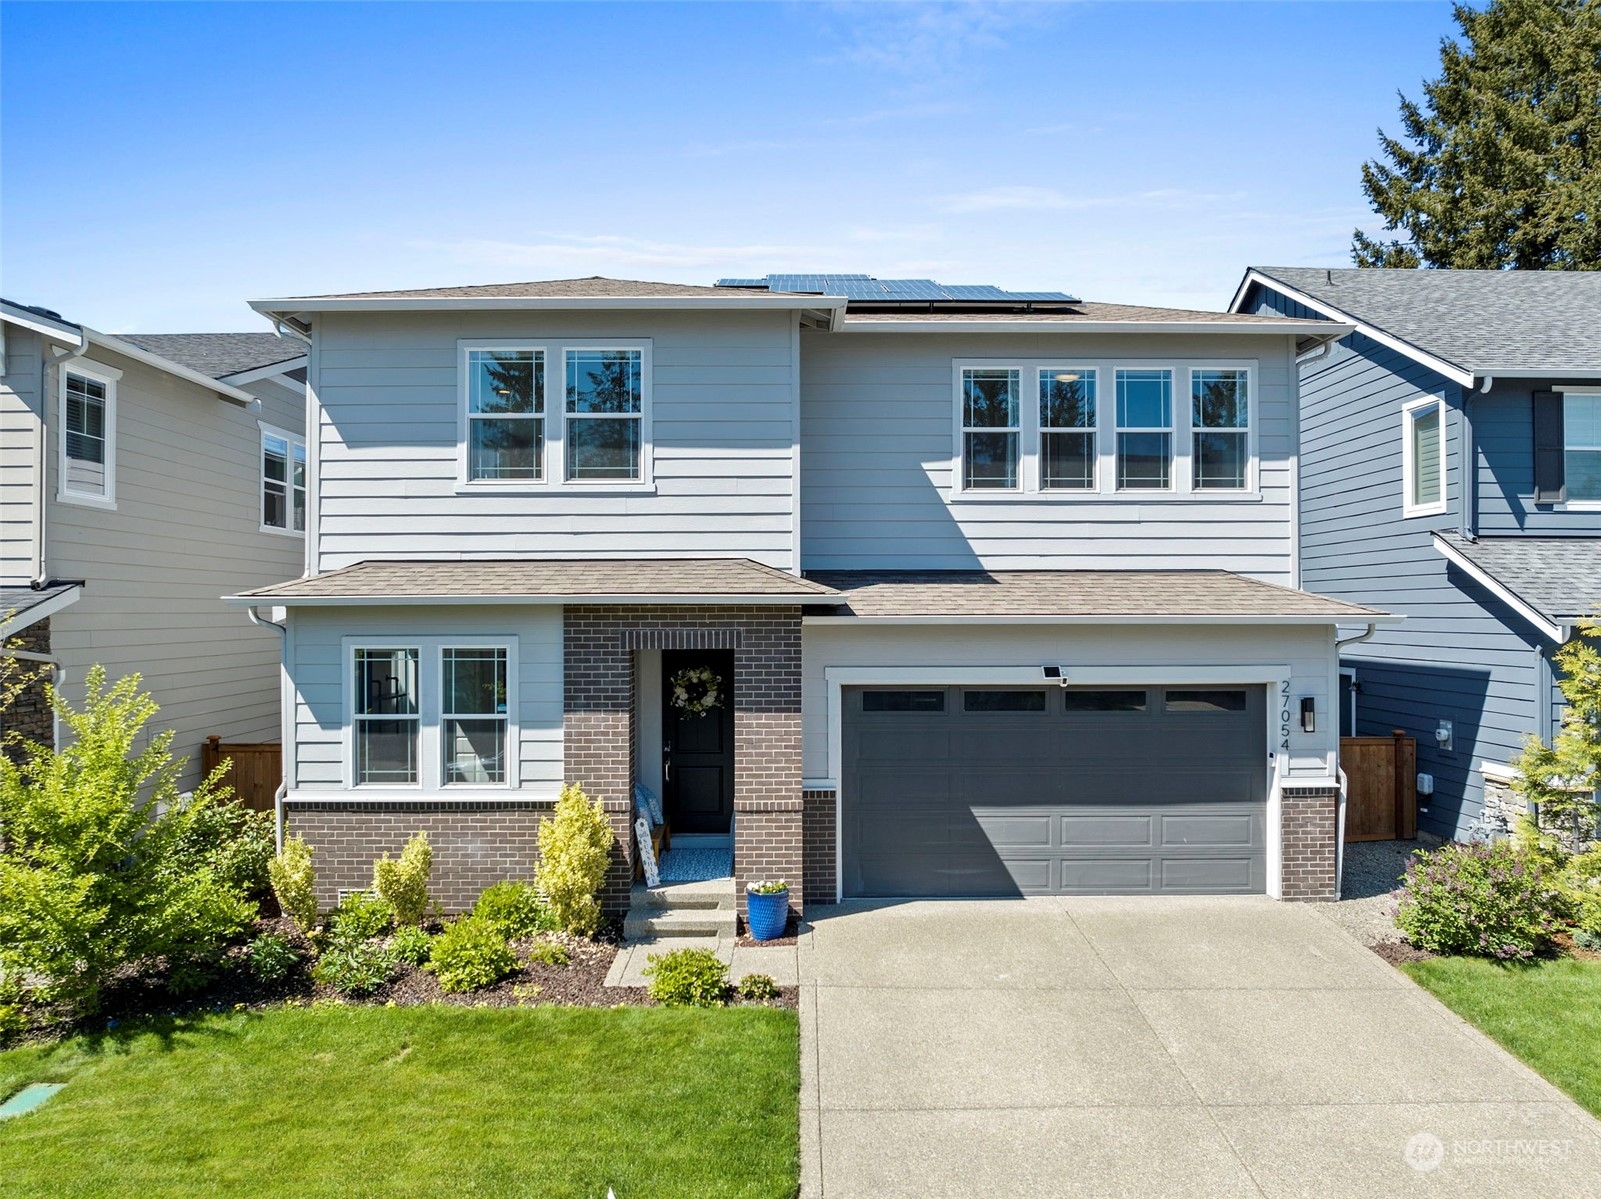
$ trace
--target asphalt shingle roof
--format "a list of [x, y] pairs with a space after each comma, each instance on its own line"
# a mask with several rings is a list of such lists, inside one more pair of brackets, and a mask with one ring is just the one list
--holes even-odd
[[749, 298], [752, 293], [747, 288], [706, 286], [616, 279], [594, 276], [585, 278], [399, 290], [328, 294], [298, 297], [307, 300], [350, 299], [553, 298], [717, 297]]
[[305, 344], [268, 332], [236, 333], [144, 334], [119, 334], [118, 338], [139, 348], [217, 380], [222, 380], [231, 375], [306, 356], [307, 350]]
[[0, 587], [0, 620], [15, 621], [18, 627], [26, 627], [31, 621], [25, 616], [29, 610], [78, 587], [79, 583], [57, 583], [37, 590], [27, 586], [14, 586]]
[[1255, 580], [1226, 571], [1118, 571], [1068, 570], [1058, 571], [815, 571], [808, 576], [843, 593], [842, 608], [859, 617], [927, 616], [982, 617], [999, 616], [1120, 617], [1160, 619], [1166, 617], [1312, 617], [1356, 623], [1387, 614], [1369, 608]]
[[1483, 537], [1471, 542], [1455, 534], [1441, 533], [1437, 536], [1536, 610], [1559, 623], [1601, 613], [1601, 537]]
[[787, 597], [814, 602], [834, 595], [831, 588], [746, 559], [593, 559], [589, 560], [536, 560], [366, 561], [338, 570], [243, 593], [248, 598], [262, 600], [370, 599], [374, 601], [417, 599], [503, 599], [510, 600], [571, 596], [671, 596], [694, 597], [743, 596]]
[[1560, 373], [1565, 370], [1601, 370], [1601, 271], [1500, 271], [1255, 267], [1255, 271], [1476, 375], [1492, 375], [1500, 371]]

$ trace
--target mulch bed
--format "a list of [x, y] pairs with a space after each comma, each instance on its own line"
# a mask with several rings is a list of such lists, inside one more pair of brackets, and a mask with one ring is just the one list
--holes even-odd
[[1383, 941], [1369, 947], [1373, 952], [1394, 967], [1405, 963], [1418, 962], [1430, 960], [1437, 955], [1417, 948], [1406, 942], [1400, 941]]

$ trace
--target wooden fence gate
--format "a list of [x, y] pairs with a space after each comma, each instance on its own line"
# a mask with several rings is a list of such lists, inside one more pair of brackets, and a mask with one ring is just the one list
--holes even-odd
[[1340, 763], [1347, 776], [1347, 790], [1345, 837], [1346, 842], [1411, 839], [1416, 836], [1416, 741], [1397, 729], [1390, 737], [1345, 737], [1340, 739]]
[[226, 759], [231, 764], [223, 781], [234, 790], [235, 799], [244, 806], [257, 811], [272, 811], [277, 790], [283, 778], [281, 745], [277, 743], [226, 743], [217, 735], [210, 735], [202, 747], [202, 772], [207, 775]]

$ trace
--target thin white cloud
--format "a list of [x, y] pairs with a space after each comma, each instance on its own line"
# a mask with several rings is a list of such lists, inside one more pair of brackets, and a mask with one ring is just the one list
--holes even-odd
[[1032, 186], [1003, 186], [937, 197], [934, 205], [941, 211], [956, 214], [1011, 210], [1049, 210], [1070, 208], [1074, 204], [1066, 195], [1056, 189]]
[[1119, 208], [1170, 210], [1177, 208], [1211, 208], [1237, 204], [1250, 193], [1206, 193], [1174, 188], [1152, 189], [1140, 192], [1111, 195], [1071, 195], [1055, 188], [1019, 185], [996, 187], [935, 197], [932, 204], [940, 211], [953, 214], [967, 214], [1009, 210], [1024, 211], [1079, 210]]
[[842, 19], [844, 47], [834, 56], [837, 60], [909, 77], [921, 84], [969, 65], [977, 53], [1005, 47], [1004, 33], [1031, 15], [1025, 7], [968, 0], [956, 3], [919, 4], [899, 3], [836, 5], [834, 11]]

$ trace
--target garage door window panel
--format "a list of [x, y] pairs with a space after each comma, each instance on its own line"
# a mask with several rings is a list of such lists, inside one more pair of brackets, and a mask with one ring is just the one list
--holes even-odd
[[1119, 690], [1067, 690], [1063, 692], [1064, 710], [1069, 713], [1133, 712], [1143, 712], [1147, 710], [1147, 693], [1143, 690]]
[[1166, 692], [1165, 707], [1168, 712], [1244, 712], [1247, 707], [1247, 695], [1244, 690], [1224, 689], [1207, 690], [1170, 690]]
[[894, 691], [867, 691], [862, 694], [862, 711], [870, 713], [936, 713], [945, 711], [945, 692], [937, 690], [898, 690]]
[[963, 710], [969, 713], [1044, 713], [1046, 709], [1046, 693], [1042, 690], [969, 690], [963, 690]]

